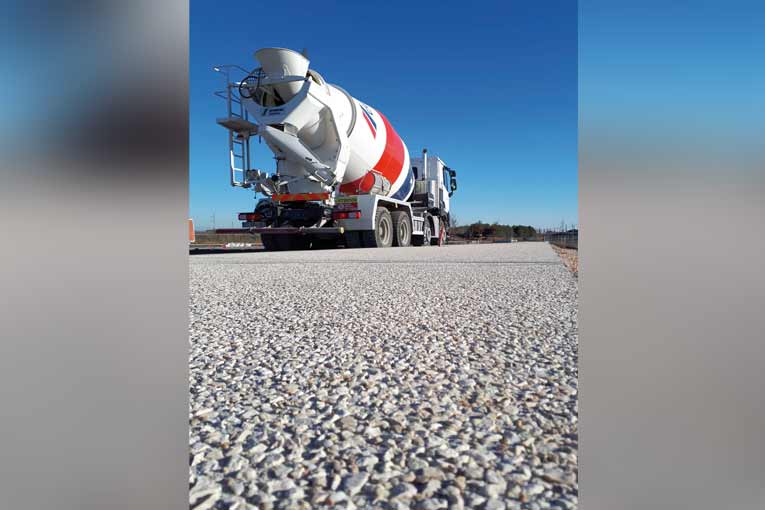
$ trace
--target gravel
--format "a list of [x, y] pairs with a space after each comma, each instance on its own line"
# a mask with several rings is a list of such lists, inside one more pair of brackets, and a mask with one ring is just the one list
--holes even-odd
[[577, 460], [577, 281], [545, 242], [462, 246], [203, 255], [190, 258], [190, 504], [193, 509], [366, 508], [480, 509], [578, 507]]

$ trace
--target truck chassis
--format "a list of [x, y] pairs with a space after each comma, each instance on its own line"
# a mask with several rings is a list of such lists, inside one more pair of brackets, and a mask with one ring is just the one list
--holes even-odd
[[[377, 195], [353, 195], [339, 197], [334, 212], [336, 219], [331, 220], [332, 226], [269, 226], [261, 225], [257, 222], [243, 224], [244, 230], [259, 234], [266, 249], [276, 251], [298, 249], [321, 248], [331, 248], [341, 244], [349, 248], [425, 246], [433, 245], [438, 246], [447, 243], [447, 233], [448, 215], [418, 207], [413, 207], [411, 203]], [[336, 218], [349, 211], [357, 214], [352, 218]]]

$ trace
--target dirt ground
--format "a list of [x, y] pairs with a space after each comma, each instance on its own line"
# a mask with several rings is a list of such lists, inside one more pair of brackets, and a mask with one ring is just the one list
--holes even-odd
[[574, 275], [574, 276], [578, 277], [578, 250], [573, 249], [561, 248], [553, 245], [552, 247], [561, 258], [566, 266]]

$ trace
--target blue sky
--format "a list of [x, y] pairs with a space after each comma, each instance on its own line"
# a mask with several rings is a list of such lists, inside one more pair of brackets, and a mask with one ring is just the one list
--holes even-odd
[[[312, 66], [328, 80], [384, 113], [413, 153], [426, 147], [458, 172], [459, 187], [451, 205], [461, 225], [477, 220], [544, 227], [577, 223], [577, 2], [565, 0], [552, 2], [453, 3], [437, 2], [331, 3], [285, 2], [268, 9], [225, 8], [214, 2], [191, 2], [190, 40], [190, 214], [199, 228], [211, 227], [213, 213], [218, 227], [238, 226], [236, 213], [254, 209], [254, 193], [228, 185], [226, 132], [214, 120], [225, 115], [225, 103], [212, 95], [224, 83], [221, 75], [212, 71], [213, 65], [235, 63], [249, 69], [255, 67], [254, 50], [270, 46], [307, 49]], [[253, 151], [255, 167], [272, 172], [275, 164], [264, 143]]]

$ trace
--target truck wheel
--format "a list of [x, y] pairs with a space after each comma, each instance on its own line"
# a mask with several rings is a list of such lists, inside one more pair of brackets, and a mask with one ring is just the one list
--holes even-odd
[[427, 216], [424, 221], [423, 230], [423, 236], [413, 236], [412, 244], [415, 246], [426, 246], [430, 245], [431, 231], [430, 220]]
[[363, 246], [361, 232], [357, 231], [353, 231], [349, 232], [345, 232], [344, 236], [345, 240], [345, 244], [346, 248], [360, 248]]
[[304, 235], [299, 235], [295, 236], [292, 236], [292, 250], [310, 250], [312, 243], [311, 237]]
[[446, 236], [446, 232], [442, 219], [442, 221], [439, 222], [440, 224], [439, 234], [437, 238], [431, 241], [431, 245], [436, 246], [443, 246], [445, 243]]
[[333, 249], [337, 248], [337, 239], [313, 239], [310, 244], [311, 249], [315, 249], [319, 250], [326, 249]]
[[382, 207], [378, 207], [376, 212], [375, 227], [373, 231], [361, 231], [363, 247], [369, 247], [386, 248], [392, 246], [394, 234], [392, 218], [390, 212], [386, 209]]
[[277, 251], [306, 250], [310, 248], [310, 240], [307, 236], [283, 234], [281, 235], [275, 235]]
[[395, 246], [405, 247], [411, 245], [412, 236], [412, 232], [410, 219], [408, 213], [404, 211], [392, 211], [391, 213], [393, 229], [394, 233], [393, 244]]
[[263, 246], [266, 251], [273, 251], [278, 250], [276, 242], [275, 242], [273, 234], [261, 234], [260, 237]]

